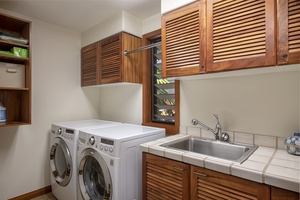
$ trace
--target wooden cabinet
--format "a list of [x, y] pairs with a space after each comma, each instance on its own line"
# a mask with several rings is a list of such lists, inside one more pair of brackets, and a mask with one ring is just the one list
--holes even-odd
[[205, 54], [205, 35], [205, 19], [206, 15], [205, 10], [205, 1], [198, 1], [188, 5], [170, 12], [162, 16], [162, 61], [163, 77], [168, 77], [188, 75], [203, 73], [205, 72]]
[[155, 200], [176, 199], [180, 199], [185, 200], [190, 199], [189, 192], [189, 176], [190, 174], [189, 165], [184, 163], [145, 153], [143, 153], [143, 200]]
[[[14, 36], [21, 37], [28, 42], [27, 43], [19, 42], [9, 39], [0, 39], [0, 51], [10, 52], [13, 47], [21, 48], [27, 50], [28, 50], [28, 57], [19, 57], [12, 55], [0, 54], [0, 62], [8, 66], [14, 67], [15, 64], [22, 65], [24, 72], [21, 76], [21, 82], [25, 83], [21, 85], [16, 87], [11, 87], [5, 84], [0, 86], [0, 101], [6, 108], [6, 123], [0, 123], [0, 127], [7, 126], [14, 126], [26, 124], [31, 124], [31, 51], [30, 46], [31, 42], [30, 37], [31, 26], [31, 22], [26, 20], [21, 19], [4, 14], [0, 14], [0, 29], [6, 33], [11, 34]], [[18, 72], [13, 69], [10, 70], [6, 69], [0, 73], [1, 77], [9, 75], [4, 73], [10, 72], [16, 73]], [[10, 81], [18, 81], [20, 80], [10, 79]]]
[[278, 25], [277, 27], [278, 31], [277, 35], [278, 39], [277, 54], [277, 65], [300, 63], [300, 0], [277, 0], [278, 5], [277, 6], [277, 19]]
[[266, 200], [270, 199], [270, 187], [266, 185], [225, 174], [214, 171], [207, 169], [201, 167], [191, 166], [191, 199], [251, 199]]
[[82, 48], [81, 53], [81, 85], [83, 86], [98, 85], [103, 84], [124, 82], [137, 83], [142, 83], [142, 78], [141, 53], [139, 52], [131, 54], [124, 56], [124, 52], [125, 50], [129, 51], [141, 47], [141, 38], [132, 35], [124, 32], [114, 35]]
[[271, 199], [274, 200], [299, 200], [300, 198], [300, 193], [295, 192], [279, 188], [275, 187], [272, 186], [271, 189]]
[[176, 199], [216, 199], [220, 200], [225, 199], [243, 199], [272, 200], [281, 200], [285, 199], [294, 200], [299, 199], [300, 193], [295, 192], [275, 187], [241, 178], [200, 167], [173, 160], [163, 157], [143, 152], [143, 200]]
[[276, 33], [275, 29], [276, 17], [275, 0], [259, 0], [235, 1], [213, 0], [207, 2], [207, 72], [214, 72], [239, 69], [269, 66], [276, 65]]
[[162, 17], [162, 53], [163, 73], [164, 77], [180, 76], [244, 69], [279, 65], [300, 63], [300, 4], [299, 0], [249, 0], [245, 1], [241, 0], [236, 1], [214, 0], [209, 1], [201, 0], [166, 13]]

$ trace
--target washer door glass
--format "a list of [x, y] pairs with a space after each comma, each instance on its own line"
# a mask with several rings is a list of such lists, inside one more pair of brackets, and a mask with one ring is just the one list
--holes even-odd
[[50, 152], [50, 166], [52, 174], [54, 177], [57, 183], [58, 184], [63, 187], [67, 185], [70, 181], [71, 180], [72, 160], [71, 155], [69, 149], [66, 144], [63, 140], [59, 138], [55, 138], [52, 146]]
[[107, 166], [104, 160], [100, 155], [100, 154], [90, 149], [85, 150], [85, 156], [81, 160], [79, 167], [79, 181], [81, 193], [85, 200], [102, 200], [111, 199], [112, 192], [111, 183], [111, 179], [109, 171]]

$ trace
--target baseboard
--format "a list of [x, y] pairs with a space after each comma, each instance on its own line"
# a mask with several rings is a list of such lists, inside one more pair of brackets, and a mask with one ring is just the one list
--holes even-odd
[[43, 188], [27, 193], [19, 196], [7, 200], [29, 200], [33, 198], [37, 197], [50, 192], [52, 191], [51, 188], [51, 186], [48, 186]]

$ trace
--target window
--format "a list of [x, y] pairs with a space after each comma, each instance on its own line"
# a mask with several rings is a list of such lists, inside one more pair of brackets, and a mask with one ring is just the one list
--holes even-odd
[[[161, 46], [159, 46], [152, 48], [151, 54], [152, 64], [151, 62], [152, 74], [152, 80], [151, 84], [152, 94], [151, 92], [152, 98], [152, 110], [151, 114], [153, 122], [160, 122], [174, 124], [175, 122], [175, 82], [174, 78], [162, 78], [161, 59]], [[156, 43], [161, 41], [160, 37], [159, 39], [155, 39], [150, 42]]]
[[[143, 125], [153, 126], [158, 127], [166, 128], [167, 134], [175, 134], [179, 133], [179, 82], [173, 78], [166, 78], [162, 77], [161, 60], [161, 47], [155, 47], [153, 48], [142, 52], [143, 54]], [[152, 43], [156, 43], [160, 41], [161, 32], [158, 30], [147, 34], [143, 36], [143, 45], [148, 45]]]

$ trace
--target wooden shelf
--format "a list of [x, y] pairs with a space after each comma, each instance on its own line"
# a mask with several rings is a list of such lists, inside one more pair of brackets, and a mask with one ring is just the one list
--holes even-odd
[[14, 42], [7, 41], [3, 40], [0, 39], [0, 46], [15, 46], [20, 47], [29, 48], [29, 45], [27, 44], [22, 44]]
[[30, 123], [19, 122], [15, 121], [17, 122], [0, 122], [0, 127], [9, 127], [16, 126], [25, 125], [29, 125]]
[[[19, 64], [24, 65], [24, 76], [26, 76], [21, 79], [25, 78], [25, 87], [8, 87], [4, 85], [0, 86], [0, 101], [6, 109], [6, 122], [1, 122], [0, 127], [7, 127], [25, 125], [31, 124], [31, 54], [30, 49], [31, 43], [30, 39], [31, 31], [31, 22], [29, 21], [18, 18], [1, 13], [0, 14], [0, 29], [10, 34], [16, 35], [28, 40], [28, 44], [24, 44], [13, 41], [0, 40], [0, 50], [5, 51], [10, 51], [14, 47], [20, 47], [29, 50], [29, 58], [26, 58], [8, 55], [0, 54], [0, 62], [12, 64]], [[1, 72], [3, 76], [7, 76], [7, 73]]]
[[19, 63], [21, 63], [29, 61], [29, 58], [18, 57], [16, 56], [12, 56], [1, 54], [0, 55], [0, 59], [3, 60], [1, 59], [15, 61]]
[[1, 87], [0, 85], [0, 90], [6, 90], [10, 91], [8, 90], [21, 91], [28, 91], [31, 89], [27, 88], [21, 88], [7, 87]]

